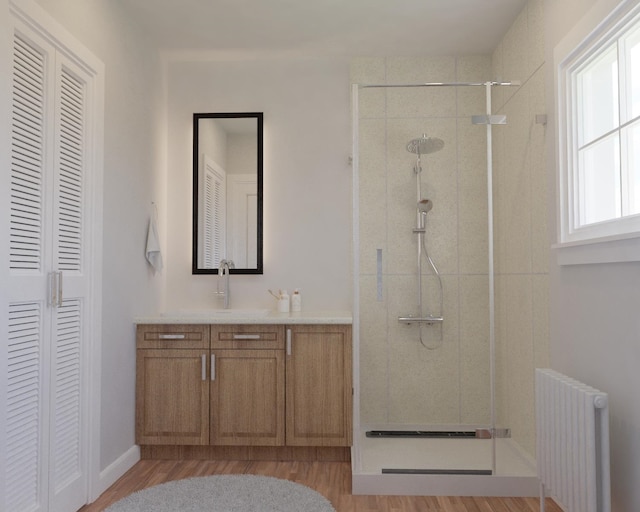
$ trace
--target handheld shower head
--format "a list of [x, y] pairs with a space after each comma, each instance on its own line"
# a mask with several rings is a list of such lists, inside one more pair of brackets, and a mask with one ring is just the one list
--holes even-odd
[[417, 206], [418, 210], [421, 214], [425, 215], [430, 211], [431, 211], [433, 207], [433, 203], [431, 200], [427, 199], [423, 199], [419, 201], [418, 200]]

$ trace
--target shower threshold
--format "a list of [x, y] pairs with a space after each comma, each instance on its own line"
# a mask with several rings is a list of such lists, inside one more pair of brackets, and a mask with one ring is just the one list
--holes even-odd
[[366, 431], [366, 437], [373, 438], [465, 438], [490, 439], [493, 437], [498, 438], [505, 438], [510, 437], [510, 429], [476, 429], [465, 431], [441, 431], [399, 430], [374, 430]]

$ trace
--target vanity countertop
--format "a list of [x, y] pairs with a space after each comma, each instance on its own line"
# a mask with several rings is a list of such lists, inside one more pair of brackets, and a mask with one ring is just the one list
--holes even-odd
[[135, 324], [351, 324], [353, 319], [351, 311], [307, 311], [288, 313], [284, 313], [268, 310], [256, 310], [255, 315], [249, 310], [231, 310], [221, 310], [178, 312], [164, 313], [153, 316], [137, 317], [133, 320]]

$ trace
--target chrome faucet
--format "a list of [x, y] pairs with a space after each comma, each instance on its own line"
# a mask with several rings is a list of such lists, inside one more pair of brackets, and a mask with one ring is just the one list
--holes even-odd
[[[217, 291], [217, 295], [223, 295], [223, 305], [224, 309], [228, 309], [230, 305], [230, 270], [235, 268], [234, 262], [231, 260], [222, 259], [220, 263], [218, 271]], [[220, 292], [220, 282], [221, 278], [224, 282], [224, 291]]]

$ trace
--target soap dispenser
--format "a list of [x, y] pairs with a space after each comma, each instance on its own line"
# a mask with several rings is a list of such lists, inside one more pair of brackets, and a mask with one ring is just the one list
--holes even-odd
[[291, 311], [294, 312], [300, 312], [301, 310], [301, 295], [299, 289], [295, 289], [291, 297]]

